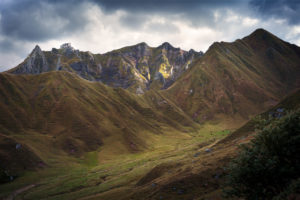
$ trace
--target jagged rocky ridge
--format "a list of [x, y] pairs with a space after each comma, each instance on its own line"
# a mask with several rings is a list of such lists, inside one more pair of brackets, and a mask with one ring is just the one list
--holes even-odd
[[159, 91], [187, 114], [195, 121], [202, 122], [218, 118], [222, 119], [234, 116], [246, 118], [268, 108], [273, 105], [286, 95], [300, 87], [300, 47], [284, 41], [264, 29], [258, 29], [248, 36], [230, 43], [226, 42], [216, 42], [212, 44], [205, 54], [191, 50], [187, 52], [173, 47], [168, 43], [164, 43], [158, 47], [154, 48], [149, 47], [146, 43], [142, 43], [109, 52], [105, 54], [93, 54], [89, 52], [83, 52], [73, 49], [70, 44], [63, 44], [60, 49], [52, 49], [52, 51], [41, 51], [38, 46], [23, 63], [9, 71], [16, 74], [22, 74], [27, 73], [36, 74], [49, 71], [63, 70], [77, 73], [85, 79], [98, 81], [114, 87], [120, 87], [141, 95], [148, 89], [163, 90]]
[[88, 80], [102, 82], [110, 86], [126, 88], [137, 93], [144, 93], [144, 90], [149, 88], [164, 89], [169, 87], [189, 66], [192, 62], [204, 54], [193, 50], [187, 51], [175, 48], [166, 42], [156, 48], [149, 47], [146, 43], [142, 43], [132, 46], [126, 47], [103, 54], [94, 54], [90, 52], [84, 52], [74, 49], [70, 43], [63, 44], [59, 49], [53, 48], [52, 51], [42, 51], [38, 45], [33, 50], [29, 56], [20, 64], [9, 72], [16, 74], [37, 74], [45, 72], [63, 70], [77, 73], [80, 76]]

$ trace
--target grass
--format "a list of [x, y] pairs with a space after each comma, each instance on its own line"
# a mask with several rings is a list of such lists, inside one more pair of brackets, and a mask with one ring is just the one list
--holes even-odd
[[188, 137], [184, 134], [175, 134], [175, 132], [167, 132], [161, 135], [157, 135], [155, 140], [156, 142], [154, 150], [136, 153], [127, 153], [116, 155], [113, 153], [105, 159], [99, 159], [99, 155], [107, 146], [102, 147], [99, 151], [95, 151], [87, 153], [82, 157], [78, 158], [76, 162], [70, 161], [67, 167], [63, 167], [63, 165], [59, 165], [34, 172], [27, 173], [22, 177], [14, 182], [1, 186], [1, 195], [6, 195], [10, 192], [20, 187], [34, 183], [39, 185], [19, 196], [25, 199], [77, 199], [81, 197], [91, 196], [109, 191], [118, 188], [126, 187], [131, 189], [135, 188], [135, 184], [152, 169], [156, 166], [165, 163], [174, 163], [187, 162], [190, 158], [198, 149], [199, 143], [208, 142], [213, 136], [216, 140], [224, 137], [224, 132], [229, 133], [226, 131], [218, 130], [212, 133], [206, 131], [211, 128], [207, 126]]
[[[12, 164], [21, 162], [15, 159], [15, 143], [19, 143], [31, 153], [27, 155], [29, 159], [24, 161], [23, 165], [27, 167], [34, 161], [38, 163], [43, 162], [45, 166], [23, 169], [18, 173], [19, 177], [15, 181], [1, 186], [0, 194], [1, 198], [22, 187], [32, 184], [38, 185], [19, 196], [25, 199], [72, 199], [110, 191], [110, 190], [126, 186], [128, 190], [134, 188], [137, 181], [149, 172], [155, 166], [165, 163], [184, 160], [186, 156], [193, 154], [199, 143], [210, 141], [213, 136], [216, 140], [222, 136], [214, 133], [224, 128], [211, 124], [200, 126], [192, 121], [185, 113], [161, 93], [156, 91], [151, 91], [140, 97], [120, 88], [114, 89], [101, 84], [84, 80], [71, 73], [63, 72], [50, 72], [39, 75], [22, 75], [0, 74], [0, 82], [1, 94], [6, 98], [1, 98], [0, 105], [4, 108], [10, 108], [1, 110], [0, 115], [8, 119], [1, 124], [1, 136], [11, 138], [12, 144], [10, 148], [0, 148], [1, 155], [7, 156]], [[13, 173], [16, 170], [13, 165], [10, 169]]]
[[[299, 70], [296, 69], [299, 59], [292, 46], [272, 37], [274, 42], [267, 41], [253, 42], [252, 36], [233, 43], [214, 43], [202, 58], [192, 63], [188, 70], [168, 90], [158, 91], [163, 85], [158, 82], [153, 82], [146, 94], [138, 96], [124, 89], [108, 87], [100, 83], [83, 80], [73, 73], [61, 72], [51, 72], [38, 75], [13, 75], [4, 73], [0, 73], [0, 130], [1, 142], [8, 138], [11, 143], [10, 148], [0, 148], [1, 167], [7, 160], [12, 163], [21, 162], [15, 159], [15, 143], [21, 143], [28, 153], [22, 167], [29, 167], [19, 173], [19, 178], [0, 187], [0, 197], [5, 196], [17, 189], [30, 184], [37, 184], [37, 186], [21, 194], [17, 199], [120, 199], [120, 197], [136, 199], [157, 199], [161, 193], [173, 199], [179, 199], [187, 196], [175, 196], [170, 189], [175, 185], [192, 191], [189, 197], [202, 191], [208, 192], [214, 195], [213, 191], [217, 191], [214, 184], [219, 181], [214, 180], [215, 173], [233, 156], [241, 136], [245, 137], [242, 141], [249, 141], [253, 125], [249, 124], [234, 132], [249, 117], [270, 106], [269, 100], [274, 101], [293, 89]], [[165, 71], [173, 64], [172, 58], [165, 57], [160, 50], [151, 48], [152, 58], [141, 58], [147, 60], [147, 66], [153, 78], [163, 60]], [[112, 73], [122, 70], [122, 66], [130, 61], [106, 54], [96, 56], [97, 62], [106, 63], [110, 62], [117, 68]], [[284, 57], [286, 52], [273, 52], [276, 57], [265, 57], [265, 52], [273, 43], [288, 49], [289, 55]], [[65, 65], [79, 61], [74, 56], [71, 60], [63, 56], [61, 62]], [[31, 161], [39, 163], [41, 159], [47, 166], [29, 168]], [[298, 104], [299, 95], [293, 99], [284, 103], [289, 105]], [[125, 52], [136, 48], [130, 47], [112, 53]], [[286, 73], [292, 73], [290, 80], [285, 80]], [[142, 178], [146, 180], [143, 184], [137, 185]], [[158, 184], [157, 189], [153, 189], [152, 183]], [[226, 137], [226, 143], [217, 143]], [[213, 150], [209, 153], [205, 152], [206, 147]], [[199, 182], [209, 185], [208, 189], [203, 186]], [[12, 164], [9, 170], [16, 171]], [[289, 72], [282, 72], [283, 66]], [[136, 71], [131, 69], [130, 73]]]

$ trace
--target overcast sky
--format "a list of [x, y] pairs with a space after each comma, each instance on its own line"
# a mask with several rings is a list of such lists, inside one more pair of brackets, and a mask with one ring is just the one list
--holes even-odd
[[285, 40], [300, 46], [300, 0], [295, 0], [84, 0], [0, 0], [0, 72], [15, 66], [24, 60], [37, 43], [44, 50], [49, 50], [53, 47], [58, 48], [62, 43], [69, 42], [77, 49], [99, 53], [104, 53], [108, 51], [141, 42], [145, 42], [150, 46], [157, 46], [166, 41], [177, 47], [187, 50], [192, 48], [198, 51], [205, 51], [215, 41], [233, 41], [249, 34], [257, 28], [263, 28]]

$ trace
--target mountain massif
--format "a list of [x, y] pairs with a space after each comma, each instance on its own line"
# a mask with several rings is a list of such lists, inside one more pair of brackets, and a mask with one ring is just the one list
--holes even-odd
[[210, 46], [204, 56], [195, 61], [187, 72], [182, 75], [168, 90], [164, 91], [169, 97], [195, 120], [199, 122], [214, 118], [217, 114], [234, 115], [238, 115], [246, 118], [251, 115], [261, 111], [273, 105], [283, 97], [295, 89], [300, 87], [300, 47], [283, 41], [272, 34], [262, 29], [258, 29], [250, 35], [242, 39], [237, 40], [231, 43], [223, 42], [217, 42]]
[[[287, 95], [300, 88], [300, 47], [286, 42], [263, 29], [258, 29], [248, 36], [230, 43], [226, 42], [214, 42], [204, 54], [193, 50], [185, 51], [165, 43], [155, 49], [143, 43], [102, 54], [96, 54], [76, 50], [68, 43], [50, 51], [42, 51], [38, 45], [23, 62], [14, 68], [0, 74], [0, 170], [10, 177], [23, 176], [25, 172], [34, 170], [52, 177], [58, 175], [46, 170], [65, 166], [76, 169], [71, 176], [78, 177], [75, 182], [58, 191], [54, 188], [61, 184], [66, 185], [69, 180], [62, 176], [61, 180], [51, 179], [48, 186], [43, 182], [42, 186], [23, 199], [75, 199], [88, 196], [90, 200], [98, 197], [90, 196], [102, 192], [104, 196], [99, 199], [119, 199], [113, 194], [108, 193], [110, 189], [116, 189], [130, 179], [131, 187], [154, 194], [151, 188], [157, 188], [157, 181], [162, 184], [157, 191], [170, 192], [167, 186], [178, 188], [180, 180], [170, 176], [174, 173], [185, 180], [187, 172], [194, 168], [185, 162], [187, 157], [208, 145], [207, 150], [230, 132], [235, 130], [252, 117], [274, 106]], [[127, 185], [122, 192], [131, 191], [139, 199], [143, 198]], [[220, 161], [223, 157], [223, 146], [216, 156]], [[145, 197], [147, 199], [160, 199], [159, 194], [152, 195]], [[236, 147], [227, 146], [231, 156]], [[84, 176], [91, 177], [84, 182], [78, 178]], [[97, 174], [97, 180], [92, 178], [90, 174]], [[25, 175], [26, 182], [31, 183], [31, 179]], [[201, 168], [197, 164], [196, 171]]]
[[52, 71], [65, 71], [74, 72], [85, 79], [93, 81], [99, 81], [111, 86], [125, 88], [140, 94], [144, 93], [144, 90], [152, 87], [161, 88], [167, 88], [187, 69], [192, 62], [204, 54], [201, 52], [196, 52], [192, 49], [188, 52], [172, 46], [166, 42], [156, 48], [149, 47], [146, 43], [142, 43], [103, 54], [93, 54], [90, 52], [84, 52], [74, 49], [70, 43], [63, 44], [59, 49], [52, 48], [52, 51], [42, 51], [38, 45], [34, 49], [28, 57], [19, 65], [9, 72], [16, 74], [37, 74]]

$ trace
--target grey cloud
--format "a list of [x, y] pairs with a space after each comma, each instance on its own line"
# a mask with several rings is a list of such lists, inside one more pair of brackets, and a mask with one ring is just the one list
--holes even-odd
[[120, 19], [120, 22], [127, 27], [132, 29], [136, 29], [141, 27], [144, 23], [145, 21], [149, 20], [149, 16], [144, 14], [136, 13], [131, 13], [133, 12], [129, 13], [128, 13]]
[[220, 8], [234, 7], [248, 0], [200, 0], [125, 0], [88, 0], [84, 1], [76, 0], [43, 0], [39, 1], [33, 0], [19, 0], [17, 1], [7, 1], [8, 3], [0, 4], [0, 12], [1, 16], [0, 25], [0, 34], [12, 38], [19, 40], [32, 41], [38, 42], [56, 38], [56, 39], [78, 31], [82, 31], [89, 22], [85, 14], [88, 10], [87, 4], [90, 3], [97, 5], [105, 12], [113, 12], [117, 10], [127, 10], [129, 14], [120, 20], [127, 28], [140, 28], [151, 14], [158, 14], [171, 18], [175, 15], [179, 15], [194, 25], [198, 26], [205, 25], [214, 26], [213, 15], [213, 10]]
[[0, 39], [0, 54], [10, 53], [12, 52], [16, 54], [27, 55], [24, 53], [29, 53], [27, 48], [24, 47], [26, 46], [25, 44], [26, 42], [7, 37], [3, 37], [5, 38]]
[[208, 7], [232, 6], [242, 1], [240, 0], [226, 0], [228, 1], [220, 0], [142, 0], [144, 1], [138, 0], [125, 0], [127, 1], [121, 0], [91, 0], [99, 4], [108, 10], [122, 9], [134, 11], [162, 11], [170, 12], [179, 11], [188, 11], [192, 9], [203, 7], [209, 8]]
[[82, 29], [88, 21], [82, 12], [82, 7], [84, 6], [82, 3], [74, 4], [75, 0], [69, 1], [57, 1], [53, 0], [43, 1], [23, 0], [19, 0], [1, 6], [0, 11], [1, 14], [0, 27], [1, 34], [7, 37], [14, 38], [18, 40], [35, 41], [42, 41], [53, 38], [56, 38]]
[[298, 0], [251, 0], [249, 4], [256, 8], [257, 8], [258, 12], [263, 16], [268, 17], [275, 17], [283, 19], [287, 19], [290, 24], [299, 24], [300, 22], [300, 1]]
[[[27, 55], [32, 47], [38, 43], [45, 43], [52, 39], [57, 40], [64, 39], [86, 33], [94, 22], [94, 18], [89, 22], [91, 15], [88, 8], [98, 6], [103, 14], [109, 16], [114, 16], [115, 12], [119, 10], [126, 11], [120, 18], [113, 18], [120, 21], [115, 24], [107, 24], [111, 22], [100, 18], [95, 20], [102, 22], [105, 28], [110, 28], [120, 35], [125, 34], [131, 29], [142, 32], [153, 33], [156, 35], [162, 35], [163, 40], [168, 40], [167, 34], [171, 35], [181, 29], [171, 22], [180, 22], [194, 28], [205, 27], [227, 34], [229, 39], [235, 38], [238, 32], [242, 35], [247, 33], [254, 27], [244, 28], [239, 26], [238, 22], [226, 22], [225, 19], [233, 15], [252, 17], [262, 22], [266, 21], [271, 17], [275, 17], [283, 19], [287, 19], [290, 24], [285, 24], [286, 29], [276, 26], [272, 30], [276, 34], [282, 31], [282, 36], [288, 32], [288, 28], [293, 24], [299, 24], [300, 20], [300, 4], [299, 0], [193, 0], [83, 0], [0, 0], [0, 57], [5, 55], [13, 54], [23, 58]], [[167, 24], [151, 21], [153, 16], [158, 16], [168, 20]], [[218, 11], [219, 19], [215, 20], [214, 13]], [[269, 27], [273, 27], [272, 23], [267, 22]], [[78, 40], [85, 41], [85, 38], [78, 38]], [[297, 35], [294, 40], [299, 40]], [[1, 65], [5, 62], [0, 60]], [[102, 37], [98, 40], [105, 40]], [[261, 14], [257, 16], [257, 12]]]
[[162, 34], [165, 33], [169, 34], [170, 33], [174, 33], [179, 32], [179, 30], [176, 26], [172, 24], [162, 23], [151, 23], [145, 28], [150, 32], [156, 33], [155, 32]]
[[[110, 12], [118, 10], [124, 10], [129, 12], [131, 17], [135, 15], [137, 19], [141, 16], [146, 15], [156, 14], [168, 17], [169, 18], [176, 18], [179, 16], [195, 26], [199, 26], [203, 25], [208, 26], [214, 26], [216, 22], [214, 20], [214, 12], [216, 9], [237, 8], [242, 4], [248, 3], [248, 0], [226, 0], [228, 1], [220, 0], [125, 0], [90, 0], [97, 4], [107, 12]], [[124, 24], [130, 27], [137, 28], [143, 26], [143, 21], [139, 19], [130, 20], [124, 19]]]
[[9, 51], [13, 51], [17, 48], [16, 47], [15, 43], [14, 43], [9, 40], [0, 40], [0, 53]]

